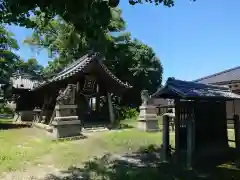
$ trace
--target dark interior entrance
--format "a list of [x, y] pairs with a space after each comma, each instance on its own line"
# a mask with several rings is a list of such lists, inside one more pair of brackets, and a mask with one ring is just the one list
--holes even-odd
[[78, 93], [77, 103], [78, 107], [78, 115], [82, 123], [81, 123], [84, 128], [104, 127], [108, 126], [110, 124], [109, 113], [108, 107], [106, 102], [102, 102], [104, 98], [104, 97], [98, 100], [100, 97], [96, 96], [99, 94], [97, 94], [94, 96], [87, 96], [80, 93]]

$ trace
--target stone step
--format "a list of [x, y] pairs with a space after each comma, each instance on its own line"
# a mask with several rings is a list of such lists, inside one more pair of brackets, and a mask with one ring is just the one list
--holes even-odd
[[94, 128], [82, 128], [82, 132], [84, 133], [93, 132], [108, 131], [109, 129], [105, 127], [98, 127]]

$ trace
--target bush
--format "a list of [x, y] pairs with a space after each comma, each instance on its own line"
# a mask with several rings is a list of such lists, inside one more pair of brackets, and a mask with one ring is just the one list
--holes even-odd
[[122, 119], [130, 119], [137, 118], [139, 114], [138, 110], [136, 109], [138, 108], [123, 107], [121, 108], [120, 109], [120, 115]]
[[0, 114], [8, 115], [13, 116], [14, 116], [14, 111], [10, 108], [4, 105], [1, 105], [0, 110]]

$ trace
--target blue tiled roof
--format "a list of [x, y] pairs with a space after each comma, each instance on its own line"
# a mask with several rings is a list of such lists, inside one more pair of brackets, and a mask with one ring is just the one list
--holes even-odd
[[200, 98], [207, 99], [205, 98], [224, 99], [240, 99], [240, 95], [231, 92], [231, 91], [228, 87], [224, 86], [209, 85], [207, 84], [193, 82], [177, 80], [175, 79], [169, 79], [166, 83], [166, 84], [163, 88], [156, 90], [158, 91], [151, 96], [155, 97], [170, 98], [179, 97], [185, 99], [191, 99]]

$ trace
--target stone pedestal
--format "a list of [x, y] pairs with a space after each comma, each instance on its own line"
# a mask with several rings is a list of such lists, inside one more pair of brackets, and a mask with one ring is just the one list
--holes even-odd
[[82, 121], [78, 120], [78, 116], [71, 116], [73, 117], [68, 117], [69, 119], [64, 118], [66, 117], [61, 117], [63, 118], [62, 120], [59, 116], [57, 121], [53, 121], [51, 125], [52, 129], [51, 136], [54, 138], [63, 138], [76, 136], [80, 136], [81, 134], [81, 122]]
[[51, 136], [55, 139], [71, 137], [78, 136], [82, 135], [81, 134], [81, 122], [76, 115], [76, 111], [77, 105], [56, 105], [55, 110], [56, 115], [53, 119], [50, 124], [50, 127], [48, 131]]
[[34, 116], [33, 111], [20, 111], [19, 113], [19, 117], [17, 121], [28, 122], [32, 122], [34, 118]]
[[140, 112], [138, 122], [138, 129], [141, 130], [148, 132], [155, 132], [159, 131], [159, 126], [156, 112], [156, 108], [155, 106], [147, 105], [144, 105], [140, 106]]

